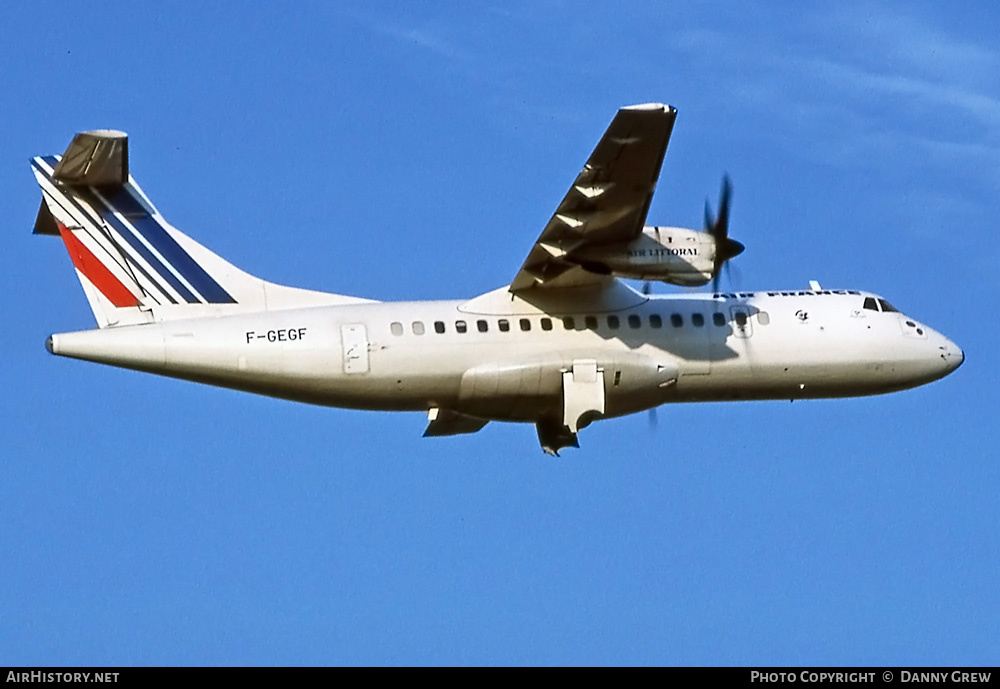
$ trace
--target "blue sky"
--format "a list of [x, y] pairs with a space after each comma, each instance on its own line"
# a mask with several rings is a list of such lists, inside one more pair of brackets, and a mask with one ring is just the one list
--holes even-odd
[[[998, 288], [1000, 192], [1000, 17], [993, 3], [838, 3], [834, 8], [776, 1], [748, 12], [744, 4], [514, 2], [490, 9], [467, 3], [214, 3], [6, 3], [0, 11], [0, 210], [3, 250], [0, 391], [0, 665], [235, 664], [995, 664], [1000, 648], [997, 326], [989, 307]], [[26, 160], [32, 155], [60, 153], [76, 131], [110, 126], [130, 132], [132, 172], [171, 222], [242, 268], [277, 282], [387, 300], [469, 297], [508, 283], [618, 106], [665, 101], [680, 111], [649, 221], [697, 227], [726, 170], [735, 182], [731, 231], [748, 249], [735, 261], [742, 290], [799, 288], [816, 278], [826, 287], [870, 289], [962, 345], [967, 363], [949, 379], [895, 395], [855, 400], [664, 406], [654, 433], [643, 415], [598, 423], [581, 433], [581, 449], [552, 460], [541, 453], [531, 426], [492, 424], [473, 436], [422, 440], [423, 416], [322, 409], [51, 357], [42, 346], [48, 333], [92, 327], [92, 317], [60, 242], [30, 235], [39, 197]]]

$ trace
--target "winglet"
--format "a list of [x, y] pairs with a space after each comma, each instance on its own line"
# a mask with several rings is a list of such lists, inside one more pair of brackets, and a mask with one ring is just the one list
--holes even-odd
[[53, 171], [53, 177], [57, 180], [73, 186], [110, 187], [122, 187], [128, 182], [129, 174], [127, 133], [115, 130], [96, 130], [76, 134], [62, 158]]

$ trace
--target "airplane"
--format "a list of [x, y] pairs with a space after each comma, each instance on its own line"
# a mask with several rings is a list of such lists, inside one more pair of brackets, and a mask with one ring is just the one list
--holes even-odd
[[[99, 327], [50, 335], [45, 346], [53, 354], [311, 404], [359, 409], [426, 412], [425, 437], [475, 433], [491, 421], [534, 423], [541, 448], [550, 455], [578, 445], [578, 432], [595, 421], [653, 409], [666, 403], [851, 397], [887, 393], [926, 384], [952, 372], [965, 361], [962, 350], [943, 335], [899, 311], [878, 294], [852, 289], [824, 289], [813, 280], [808, 289], [720, 292], [719, 273], [745, 247], [728, 236], [731, 185], [725, 178], [717, 217], [706, 207], [705, 230], [644, 224], [677, 113], [672, 106], [654, 103], [621, 107], [509, 284], [467, 300], [386, 302], [274, 284], [243, 272], [169, 224], [130, 175], [127, 134], [110, 129], [78, 133], [62, 156], [35, 157], [30, 161], [43, 196], [33, 233], [62, 237]], [[712, 283], [712, 292], [656, 295], [632, 288], [621, 277], [693, 287]]]

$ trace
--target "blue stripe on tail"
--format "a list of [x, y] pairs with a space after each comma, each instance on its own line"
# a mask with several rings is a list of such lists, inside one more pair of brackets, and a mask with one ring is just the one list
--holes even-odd
[[[123, 238], [129, 242], [158, 274], [166, 272], [169, 278], [169, 283], [182, 294], [186, 294], [185, 301], [200, 303], [174, 275], [139, 242], [139, 247], [134, 247], [137, 240], [132, 233], [126, 232], [124, 226], [117, 222], [113, 223]], [[69, 211], [71, 215], [78, 214], [100, 229], [101, 217], [93, 215], [92, 211], [81, 205], [79, 199], [86, 200], [93, 212], [98, 212], [102, 206], [87, 188], [79, 189], [63, 196], [73, 209]], [[137, 271], [171, 303], [176, 304], [176, 299], [140, 264], [127, 256], [112, 235], [102, 230], [102, 234], [115, 246], [129, 267]], [[52, 177], [50, 172], [32, 160], [33, 167], [56, 186], [61, 186]], [[55, 156], [39, 157], [52, 168], [60, 160]], [[59, 199], [55, 198], [56, 203], [60, 203]], [[149, 293], [140, 285], [141, 289]], [[148, 295], [155, 300], [153, 295]]]
[[148, 243], [209, 303], [236, 303], [235, 299], [196, 262], [176, 241], [156, 218], [150, 215], [144, 206], [133, 194], [130, 186], [114, 189], [102, 194], [107, 203], [101, 205], [108, 210], [107, 215], [113, 217], [113, 211], [122, 214]]
[[[178, 279], [171, 267], [209, 303], [237, 303], [235, 299], [194, 260], [177, 242], [158, 219], [150, 214], [149, 210], [134, 192], [131, 183], [122, 187], [98, 189], [100, 196], [87, 187], [74, 188], [74, 192], [86, 200], [99, 214], [104, 221], [113, 227], [145, 261], [189, 303], [200, 303], [199, 298]], [[140, 239], [121, 222], [116, 213], [126, 218], [138, 234], [162, 256], [167, 265], [156, 257]], [[54, 168], [59, 159], [55, 156], [44, 156], [43, 160]]]
[[200, 299], [187, 288], [167, 266], [163, 264], [135, 234], [125, 226], [123, 222], [111, 212], [89, 188], [82, 188], [73, 190], [97, 210], [103, 220], [113, 227], [122, 238], [145, 260], [156, 273], [178, 292], [182, 299], [189, 303], [200, 303]]

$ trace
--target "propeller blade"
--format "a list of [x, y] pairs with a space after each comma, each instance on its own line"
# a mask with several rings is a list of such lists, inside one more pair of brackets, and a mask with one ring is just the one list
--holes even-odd
[[716, 237], [728, 238], [729, 207], [732, 191], [732, 185], [727, 173], [723, 178], [722, 186], [720, 194], [720, 199], [719, 214], [715, 225], [716, 231]]
[[658, 421], [657, 408], [653, 408], [649, 409], [648, 418], [649, 428], [651, 432], [657, 430], [658, 426]]
[[728, 237], [729, 214], [732, 194], [732, 185], [729, 175], [724, 174], [720, 191], [719, 214], [714, 220], [707, 204], [705, 214], [707, 232], [712, 235], [715, 240], [715, 260], [713, 280], [713, 290], [718, 293], [720, 285], [720, 274], [727, 261], [741, 254], [745, 249], [745, 245]]

